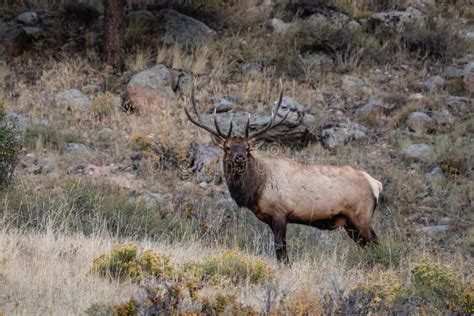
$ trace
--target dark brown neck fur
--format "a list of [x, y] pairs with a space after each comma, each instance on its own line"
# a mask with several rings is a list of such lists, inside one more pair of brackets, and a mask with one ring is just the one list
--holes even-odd
[[258, 203], [265, 186], [267, 176], [265, 168], [257, 159], [250, 155], [246, 164], [238, 166], [224, 158], [224, 172], [227, 185], [230, 193], [232, 197], [236, 202], [239, 207], [244, 207], [253, 210], [257, 207]]

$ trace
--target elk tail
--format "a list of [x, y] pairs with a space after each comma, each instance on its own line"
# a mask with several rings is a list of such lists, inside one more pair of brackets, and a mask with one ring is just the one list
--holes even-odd
[[382, 192], [383, 188], [382, 183], [379, 181], [370, 176], [368, 173], [364, 172], [364, 175], [367, 180], [368, 181], [373, 193], [374, 197], [374, 212], [378, 202], [380, 193]]

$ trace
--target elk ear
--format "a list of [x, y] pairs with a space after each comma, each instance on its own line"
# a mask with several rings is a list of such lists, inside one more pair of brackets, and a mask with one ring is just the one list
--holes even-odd
[[211, 138], [213, 143], [217, 146], [222, 149], [224, 149], [225, 143], [225, 139], [222, 138], [215, 135], [211, 134]]
[[250, 151], [257, 150], [264, 144], [264, 140], [250, 140], [249, 143], [249, 149]]

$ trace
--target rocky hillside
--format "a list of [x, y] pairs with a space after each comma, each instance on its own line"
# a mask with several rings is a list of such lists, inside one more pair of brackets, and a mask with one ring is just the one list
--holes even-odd
[[[103, 9], [99, 2], [0, 1], [0, 104], [6, 113], [1, 130], [12, 130], [20, 147], [12, 183], [1, 189], [0, 314], [55, 314], [126, 315], [164, 313], [294, 314], [447, 313], [468, 314], [474, 312], [473, 258], [474, 254], [474, 118], [471, 106], [474, 89], [474, 12], [468, 1], [393, 0], [389, 1], [212, 1], [129, 1], [126, 13], [126, 72], [117, 76], [104, 64]], [[268, 123], [282, 83], [284, 96], [279, 116], [290, 111], [286, 122], [265, 135], [260, 155], [289, 158], [308, 164], [352, 165], [366, 170], [383, 183], [384, 191], [373, 220], [382, 244], [375, 248], [358, 250], [342, 231], [327, 233], [308, 227], [289, 225], [288, 244], [293, 267], [279, 267], [274, 258], [271, 232], [247, 210], [236, 207], [223, 180], [220, 150], [210, 142], [210, 136], [187, 121], [183, 108], [188, 107], [193, 79], [196, 83], [196, 98], [205, 121], [211, 122], [214, 111], [225, 130], [232, 119], [236, 133], [242, 132], [249, 113], [254, 131]], [[11, 147], [2, 144], [2, 167]]]

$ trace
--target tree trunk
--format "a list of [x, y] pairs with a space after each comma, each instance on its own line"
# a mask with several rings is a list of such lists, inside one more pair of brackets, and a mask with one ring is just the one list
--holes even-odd
[[105, 41], [107, 60], [107, 64], [112, 67], [114, 73], [120, 73], [124, 71], [124, 26], [125, 4], [125, 0], [103, 0], [105, 12]]

